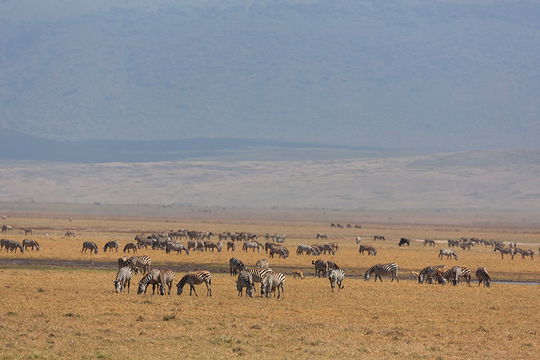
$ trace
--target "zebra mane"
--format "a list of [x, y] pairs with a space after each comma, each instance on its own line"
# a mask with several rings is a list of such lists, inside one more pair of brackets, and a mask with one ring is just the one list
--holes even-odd
[[177, 285], [178, 286], [183, 288], [186, 283], [188, 278], [190, 274], [187, 274], [183, 276], [180, 280]]

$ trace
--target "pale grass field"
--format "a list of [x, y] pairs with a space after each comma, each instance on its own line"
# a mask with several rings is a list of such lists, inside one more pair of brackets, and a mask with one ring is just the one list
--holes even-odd
[[[122, 218], [108, 219], [78, 218], [70, 222], [65, 218], [21, 217], [4, 220], [16, 229], [1, 237], [18, 240], [25, 238], [18, 228], [32, 226], [35, 234], [26, 237], [39, 240], [42, 251], [11, 254], [0, 252], [0, 259], [66, 259], [113, 263], [121, 253], [102, 253], [102, 246], [107, 240], [116, 239], [123, 245], [132, 240], [135, 233], [187, 228], [205, 231], [249, 231], [261, 235], [266, 232], [286, 234], [291, 256], [287, 259], [270, 259], [271, 266], [287, 273], [296, 268], [311, 273], [313, 256], [295, 256], [295, 245], [299, 243], [323, 243], [314, 239], [315, 233], [327, 233], [330, 241], [338, 241], [342, 249], [334, 256], [322, 256], [336, 261], [347, 274], [359, 275], [373, 263], [396, 262], [401, 266], [401, 283], [363, 281], [358, 277], [345, 279], [345, 290], [332, 294], [327, 279], [311, 277], [301, 280], [287, 276], [285, 300], [237, 298], [233, 278], [223, 273], [213, 273], [213, 296], [207, 299], [204, 286], [198, 288], [200, 297], [136, 295], [136, 285], [141, 275], [135, 276], [130, 294], [116, 294], [113, 290], [114, 269], [107, 270], [6, 265], [0, 269], [0, 359], [113, 359], [174, 358], [203, 359], [255, 358], [260, 359], [312, 359], [316, 358], [421, 359], [537, 359], [540, 341], [540, 304], [538, 300], [539, 285], [494, 284], [491, 288], [461, 285], [457, 286], [420, 285], [408, 279], [408, 272], [430, 264], [465, 265], [471, 267], [486, 266], [495, 280], [524, 280], [540, 281], [540, 259], [501, 259], [489, 248], [477, 247], [470, 251], [458, 250], [460, 261], [437, 259], [439, 244], [434, 248], [424, 248], [421, 243], [413, 242], [410, 248], [401, 249], [396, 246], [400, 237], [443, 239], [473, 236], [522, 243], [538, 252], [539, 229], [490, 229], [426, 226], [366, 225], [361, 229], [333, 229], [327, 223], [306, 222], [240, 221], [202, 221], [180, 222]], [[150, 255], [157, 267], [197, 267], [228, 271], [228, 258], [235, 256], [252, 266], [257, 259], [265, 257], [265, 253], [198, 253], [177, 256], [149, 249], [138, 253]], [[353, 237], [383, 234], [390, 239], [385, 242], [362, 241], [374, 244], [380, 253], [377, 257], [359, 256]], [[98, 255], [81, 255], [81, 243], [86, 240], [94, 241], [101, 247]], [[77, 231], [77, 237], [68, 239], [62, 237], [68, 229]]]

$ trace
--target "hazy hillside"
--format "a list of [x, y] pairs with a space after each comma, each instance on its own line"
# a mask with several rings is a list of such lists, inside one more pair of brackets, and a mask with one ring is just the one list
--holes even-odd
[[0, 161], [0, 201], [19, 201], [124, 204], [172, 204], [259, 208], [272, 208], [401, 209], [438, 209], [519, 210], [531, 213], [540, 212], [540, 190], [538, 186], [540, 175], [540, 150], [470, 152], [397, 158], [323, 161], [240, 161], [218, 162], [187, 161], [149, 163], [125, 163], [83, 164]]
[[536, 146], [540, 129], [540, 66], [540, 3], [526, 0], [517, 2], [488, 0], [432, 1], [290, 0], [284, 1], [152, 0], [115, 1], [7, 0], [0, 1], [0, 127], [57, 139], [113, 139], [258, 138], [367, 147], [446, 151], [493, 148]]

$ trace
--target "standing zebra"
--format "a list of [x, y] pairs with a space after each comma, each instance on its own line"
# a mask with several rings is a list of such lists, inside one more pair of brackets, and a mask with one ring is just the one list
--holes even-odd
[[510, 254], [512, 259], [513, 259], [514, 253], [512, 249], [502, 247], [498, 246], [495, 246], [494, 251], [495, 252], [499, 251], [501, 255], [501, 259], [504, 259], [504, 254]]
[[490, 275], [488, 273], [486, 268], [484, 267], [479, 267], [476, 271], [476, 273], [475, 274], [478, 280], [479, 281], [478, 286], [483, 283], [484, 285], [484, 287], [490, 287], [491, 279]]
[[267, 273], [262, 280], [261, 286], [262, 294], [260, 295], [266, 295], [266, 297], [270, 297], [270, 293], [275, 292], [276, 288], [278, 291], [278, 300], [280, 297], [284, 298], [284, 288], [285, 278], [284, 274], [277, 272], [271, 272], [273, 271]]
[[342, 284], [342, 283], [344, 279], [345, 275], [344, 271], [340, 269], [333, 269], [335, 270], [330, 270], [327, 275], [328, 279], [329, 279], [332, 291], [333, 292], [336, 285], [337, 283], [339, 291], [345, 287]]
[[145, 275], [143, 277], [139, 282], [139, 285], [137, 293], [139, 294], [146, 293], [147, 287], [148, 285], [152, 285], [153, 290], [152, 294], [154, 295], [155, 293], [155, 289], [159, 284], [159, 282], [160, 270], [157, 269], [153, 269]]
[[123, 267], [122, 267], [118, 270], [116, 278], [113, 282], [115, 287], [115, 291], [118, 293], [123, 291], [127, 284], [127, 289], [129, 294], [130, 284], [130, 282], [132, 277], [133, 271], [130, 267], [126, 266], [125, 266]]
[[160, 295], [165, 295], [165, 286], [169, 287], [168, 288], [168, 295], [171, 295], [171, 291], [173, 283], [175, 276], [176, 275], [174, 271], [170, 269], [166, 269], [168, 270], [160, 270], [159, 279], [159, 285]]
[[435, 247], [434, 246], [436, 245], [434, 240], [429, 239], [425, 239], [424, 242], [424, 246], [428, 246], [427, 245]]
[[371, 255], [376, 256], [377, 252], [377, 251], [374, 246], [368, 245], [360, 245], [359, 248], [359, 253], [363, 255], [365, 251], [367, 251], [369, 256]]
[[233, 257], [234, 258], [230, 258], [229, 262], [230, 270], [230, 276], [234, 276], [235, 275], [246, 268], [242, 261], [238, 259]]
[[98, 248], [95, 242], [85, 241], [83, 244], [82, 248], [81, 253], [86, 253], [87, 250], [90, 250], [90, 253], [94, 252], [96, 255], [98, 252]]
[[442, 259], [444, 255], [448, 259], [451, 257], [449, 256], [453, 256], [455, 260], [458, 260], [457, 254], [452, 250], [444, 249], [440, 249], [438, 257], [440, 259]]
[[371, 275], [375, 275], [375, 283], [378, 277], [382, 283], [381, 275], [388, 275], [392, 277], [392, 283], [395, 278], [399, 282], [398, 274], [399, 266], [394, 263], [389, 263], [385, 264], [378, 264], [374, 265], [367, 269], [364, 275], [364, 280], [370, 280]]
[[246, 290], [246, 296], [253, 298], [254, 286], [253, 279], [250, 273], [246, 271], [241, 271], [236, 281], [236, 285], [238, 292], [238, 296], [243, 296], [243, 289], [245, 286]]
[[134, 256], [127, 259], [126, 262], [134, 271], [137, 274], [140, 270], [144, 274], [148, 273], [150, 269], [151, 264], [151, 260], [149, 256], [145, 255], [141, 256]]
[[190, 285], [190, 297], [194, 292], [196, 297], [197, 295], [194, 285], [198, 285], [204, 282], [207, 288], [207, 296], [211, 296], [211, 272], [204, 270], [193, 272], [184, 275], [177, 284], [177, 295], [181, 295], [184, 287], [186, 283]]

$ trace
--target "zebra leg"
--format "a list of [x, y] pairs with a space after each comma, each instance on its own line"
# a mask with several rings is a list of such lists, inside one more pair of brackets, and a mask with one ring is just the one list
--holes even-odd
[[129, 279], [127, 280], [127, 284], [128, 294], [130, 291], [130, 283], [131, 279]]

